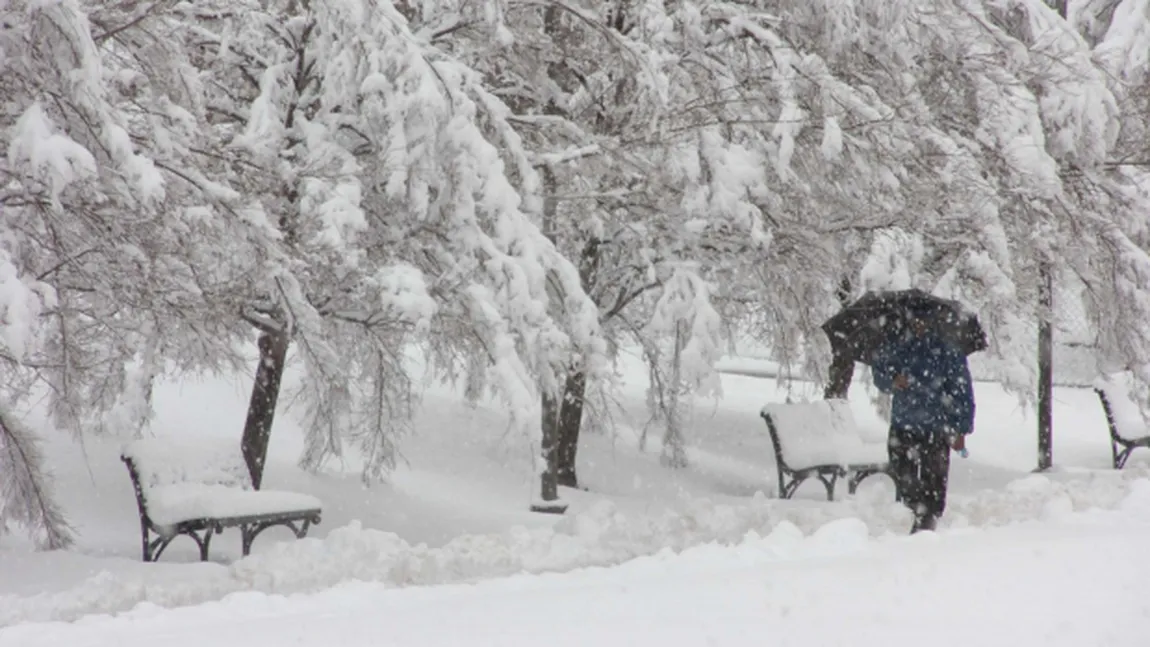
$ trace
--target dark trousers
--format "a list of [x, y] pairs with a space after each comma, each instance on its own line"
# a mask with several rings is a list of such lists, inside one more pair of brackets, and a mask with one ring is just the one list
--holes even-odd
[[895, 482], [898, 499], [914, 512], [916, 519], [915, 529], [933, 529], [935, 521], [943, 514], [946, 504], [951, 447], [946, 436], [941, 433], [930, 433], [901, 428], [891, 428], [888, 444], [891, 475]]

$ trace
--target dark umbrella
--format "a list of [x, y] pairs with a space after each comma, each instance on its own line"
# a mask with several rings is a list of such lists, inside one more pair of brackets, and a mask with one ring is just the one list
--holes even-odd
[[966, 311], [958, 302], [941, 298], [918, 289], [869, 292], [826, 321], [822, 327], [830, 340], [835, 355], [866, 363], [871, 360], [875, 352], [892, 339], [903, 333], [912, 317], [923, 319], [932, 331], [967, 355], [987, 348], [987, 339], [977, 316]]

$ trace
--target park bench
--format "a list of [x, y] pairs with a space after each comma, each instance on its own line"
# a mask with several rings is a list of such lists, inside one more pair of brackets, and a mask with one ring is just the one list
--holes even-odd
[[804, 481], [812, 477], [821, 481], [826, 489], [828, 501], [833, 501], [835, 485], [839, 477], [848, 477], [848, 493], [854, 494], [859, 484], [870, 475], [888, 473], [888, 454], [885, 442], [868, 442], [860, 436], [854, 417], [846, 400], [823, 400], [803, 403], [775, 403], [766, 405], [761, 412], [769, 431], [774, 449], [778, 474], [779, 496], [788, 500]]
[[1150, 448], [1150, 430], [1138, 404], [1132, 397], [1133, 377], [1129, 372], [1101, 376], [1095, 383], [1095, 391], [1100, 400], [1106, 417], [1111, 441], [1113, 463], [1114, 469], [1122, 469], [1133, 451], [1139, 447]]
[[319, 523], [322, 505], [317, 498], [299, 493], [253, 489], [237, 442], [229, 443], [149, 438], [135, 441], [124, 446], [121, 457], [129, 472], [134, 489], [141, 523], [143, 555], [144, 562], [156, 562], [168, 545], [179, 536], [186, 535], [197, 543], [202, 561], [207, 561], [211, 539], [226, 528], [239, 527], [243, 555], [248, 556], [254, 538], [265, 530], [275, 526], [287, 526], [299, 539], [305, 536], [311, 524]]

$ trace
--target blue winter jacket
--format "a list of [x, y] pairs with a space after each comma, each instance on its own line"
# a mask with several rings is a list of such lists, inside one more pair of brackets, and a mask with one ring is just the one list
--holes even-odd
[[[972, 432], [975, 409], [972, 381], [966, 357], [960, 351], [932, 334], [921, 337], [911, 336], [889, 343], [872, 363], [872, 370], [876, 386], [885, 393], [893, 393], [891, 426], [924, 434], [940, 432], [947, 434], [968, 434]], [[893, 380], [896, 374], [905, 374], [909, 383], [905, 389], [893, 389]]]

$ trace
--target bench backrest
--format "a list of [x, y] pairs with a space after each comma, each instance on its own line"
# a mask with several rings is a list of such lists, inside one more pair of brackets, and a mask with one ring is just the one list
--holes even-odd
[[777, 461], [793, 469], [803, 469], [814, 466], [842, 464], [863, 445], [855, 419], [847, 400], [834, 399], [799, 403], [786, 403], [768, 404], [761, 411], [770, 428]]
[[1095, 382], [1095, 390], [1101, 401], [1107, 420], [1111, 435], [1119, 439], [1136, 440], [1150, 436], [1150, 429], [1138, 400], [1146, 401], [1145, 397], [1137, 398], [1138, 392], [1133, 375], [1129, 372], [1104, 375]]
[[197, 483], [251, 489], [250, 477], [237, 442], [212, 439], [196, 439], [146, 438], [127, 443], [121, 454], [145, 496], [150, 488], [183, 483]]

